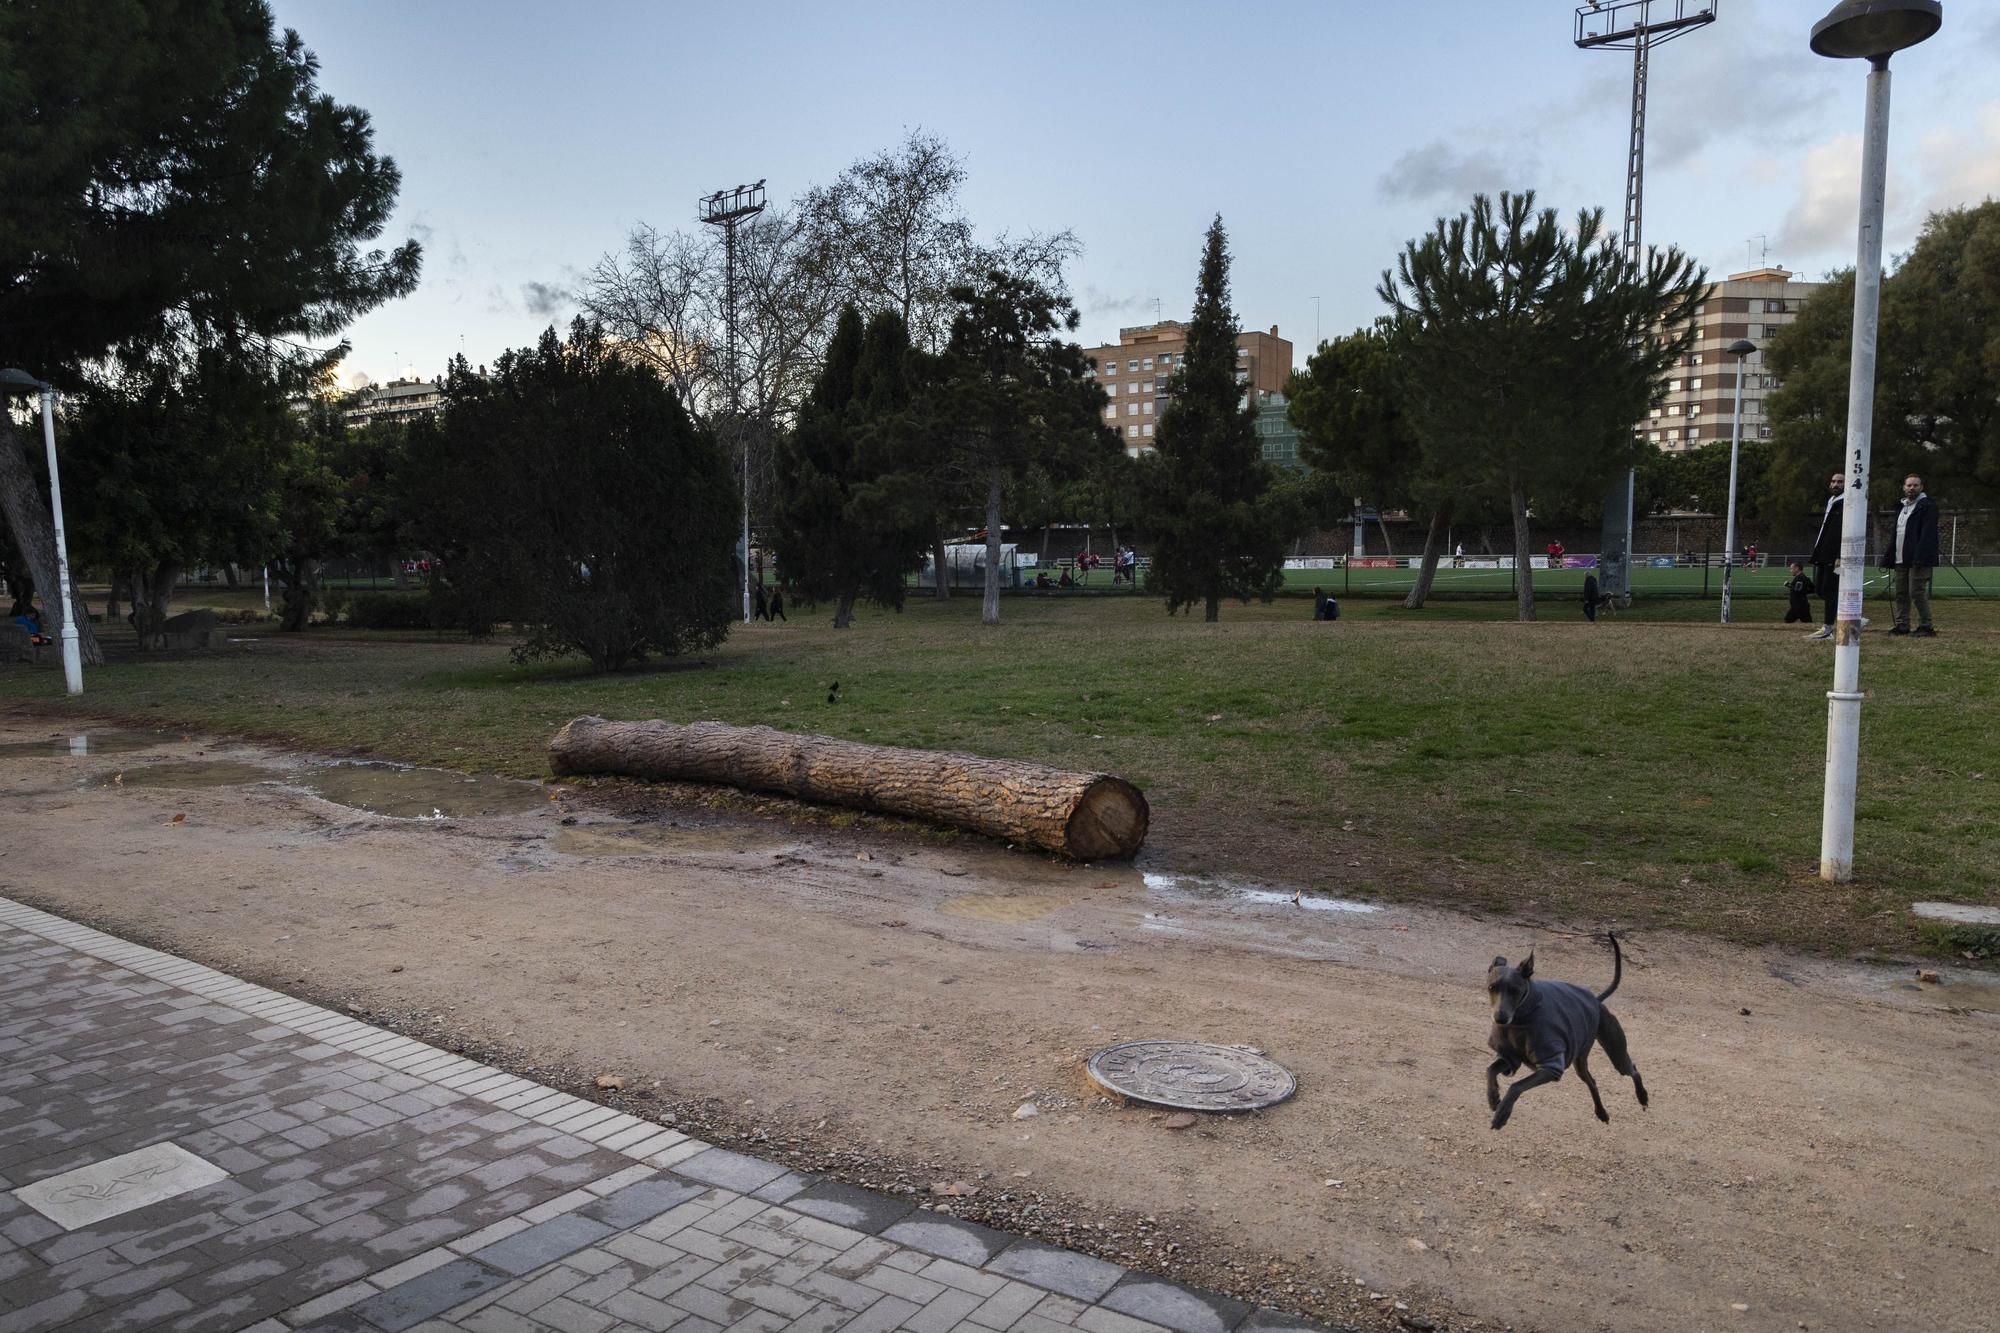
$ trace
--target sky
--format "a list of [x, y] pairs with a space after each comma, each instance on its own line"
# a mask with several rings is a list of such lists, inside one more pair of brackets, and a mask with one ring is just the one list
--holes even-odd
[[[697, 197], [761, 177], [781, 203], [920, 128], [945, 138], [970, 171], [962, 205], [983, 235], [1071, 229], [1084, 248], [1066, 272], [1086, 345], [1115, 340], [1119, 327], [1188, 316], [1204, 229], [1219, 212], [1230, 237], [1233, 303], [1244, 328], [1280, 327], [1302, 364], [1319, 337], [1339, 337], [1382, 313], [1374, 286], [1406, 242], [1483, 192], [1528, 188], [1564, 214], [1602, 206], [1615, 232], [1621, 216], [1631, 81], [1630, 53], [1574, 47], [1574, 4], [1555, 0], [1398, 0], [911, 3], [612, 3], [593, 0], [272, 0], [279, 25], [296, 29], [320, 59], [322, 91], [371, 113], [378, 150], [396, 159], [404, 184], [383, 243], [417, 238], [425, 250], [420, 290], [355, 322], [345, 377], [433, 376], [461, 349], [477, 365], [571, 317], [579, 278], [638, 225], [693, 229]], [[1813, 278], [1853, 262], [1865, 66], [1813, 56], [1806, 38], [1832, 0], [1715, 0], [1718, 20], [1652, 52], [1643, 234], [1691, 253], [1718, 276], [1769, 263]], [[2000, 196], [2000, 2], [1946, 0], [1943, 31], [1896, 59], [1886, 247], [1907, 251], [1928, 212]]]

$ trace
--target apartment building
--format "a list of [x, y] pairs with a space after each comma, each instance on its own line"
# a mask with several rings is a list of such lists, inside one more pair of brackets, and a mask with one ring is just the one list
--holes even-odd
[[362, 389], [343, 415], [348, 426], [365, 426], [378, 421], [400, 422], [435, 413], [441, 405], [441, 382], [397, 379], [381, 385], [373, 385]]
[[1796, 280], [1783, 268], [1761, 268], [1731, 275], [1711, 288], [1696, 313], [1697, 341], [1669, 379], [1665, 398], [1638, 427], [1641, 436], [1665, 451], [1682, 452], [1731, 437], [1737, 367], [1735, 358], [1723, 350], [1741, 338], [1757, 344], [1760, 350], [1744, 358], [1743, 439], [1769, 438], [1772, 430], [1765, 410], [1768, 393], [1776, 386], [1775, 378], [1764, 370], [1762, 350], [1779, 330], [1792, 322], [1806, 299], [1824, 284]]
[[[1085, 350], [1109, 399], [1105, 421], [1120, 431], [1128, 453], [1135, 457], [1152, 449], [1157, 422], [1169, 399], [1167, 384], [1185, 354], [1187, 323], [1171, 320], [1119, 330], [1119, 342]], [[1292, 369], [1293, 346], [1273, 324], [1268, 332], [1241, 332], [1237, 338], [1237, 379], [1248, 399], [1261, 403], [1267, 395], [1280, 394]]]

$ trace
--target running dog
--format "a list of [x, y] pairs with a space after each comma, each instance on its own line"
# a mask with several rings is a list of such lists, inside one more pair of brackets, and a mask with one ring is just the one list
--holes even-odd
[[[1505, 957], [1495, 957], [1488, 973], [1488, 989], [1494, 1019], [1487, 1043], [1497, 1056], [1487, 1070], [1488, 1102], [1494, 1113], [1490, 1126], [1497, 1131], [1507, 1123], [1518, 1099], [1526, 1090], [1557, 1081], [1571, 1065], [1592, 1096], [1596, 1117], [1606, 1123], [1610, 1120], [1586, 1061], [1593, 1043], [1600, 1043], [1618, 1071], [1632, 1079], [1641, 1109], [1648, 1106], [1647, 1090], [1628, 1052], [1626, 1036], [1617, 1020], [1602, 1004], [1617, 988], [1622, 977], [1622, 954], [1614, 933], [1609, 936], [1614, 955], [1614, 978], [1608, 989], [1596, 994], [1570, 983], [1534, 981], [1534, 953], [1512, 968]], [[1509, 1086], [1503, 1100], [1498, 1083], [1499, 1074], [1511, 1076], [1524, 1064], [1534, 1072]]]

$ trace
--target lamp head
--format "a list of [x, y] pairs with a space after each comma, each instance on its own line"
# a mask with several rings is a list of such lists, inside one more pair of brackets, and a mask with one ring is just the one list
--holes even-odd
[[1757, 345], [1746, 339], [1739, 339], [1728, 346], [1725, 350], [1728, 354], [1736, 356], [1740, 358], [1754, 353], [1758, 350]]
[[1928, 39], [1942, 26], [1941, 0], [1843, 0], [1813, 26], [1810, 43], [1813, 52], [1831, 58], [1864, 58], [1876, 63], [1885, 63], [1890, 55]]
[[45, 383], [17, 367], [0, 370], [0, 392], [11, 393], [39, 393], [48, 387]]

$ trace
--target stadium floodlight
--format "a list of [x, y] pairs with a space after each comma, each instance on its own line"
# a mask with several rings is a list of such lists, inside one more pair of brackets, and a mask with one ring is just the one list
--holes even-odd
[[[1644, 151], [1651, 49], [1716, 21], [1717, 0], [1589, 0], [1575, 10], [1574, 44], [1580, 49], [1632, 50], [1633, 75], [1627, 145], [1628, 151], [1621, 242], [1627, 260], [1644, 267], [1643, 226]], [[1606, 496], [1598, 562], [1601, 591], [1621, 607], [1631, 604], [1630, 568], [1636, 472], [1629, 468], [1614, 479]]]
[[1723, 350], [1737, 358], [1734, 411], [1731, 445], [1725, 545], [1725, 561], [1721, 600], [1720, 623], [1726, 625], [1731, 621], [1731, 595], [1736, 533], [1738, 465], [1742, 425], [1742, 399], [1747, 357], [1758, 350], [1755, 344], [1746, 339], [1739, 339]]
[[740, 412], [741, 376], [736, 344], [735, 257], [737, 225], [767, 208], [765, 181], [760, 180], [751, 185], [741, 185], [702, 197], [698, 202], [701, 222], [722, 228], [725, 240], [725, 354], [731, 430], [742, 452], [742, 521], [740, 547], [743, 623], [748, 624], [753, 618], [750, 563], [750, 440], [742, 428]]
[[[84, 692], [79, 634], [74, 613], [53, 421], [56, 392], [52, 386], [17, 368], [0, 370], [0, 391], [9, 394], [31, 394], [39, 397], [49, 477], [61, 623], [60, 638], [66, 690], [71, 696]], [[25, 547], [26, 534], [17, 534]]]
[[1871, 66], [1867, 74], [1846, 440], [1846, 486], [1841, 533], [1833, 689], [1828, 692], [1829, 710], [1819, 872], [1825, 881], [1851, 880], [1861, 695], [1859, 673], [1868, 490], [1877, 345], [1890, 95], [1889, 57], [1927, 39], [1941, 27], [1942, 9], [1938, 0], [1844, 0], [1813, 27], [1810, 44], [1815, 53], [1834, 58], [1865, 58]]

